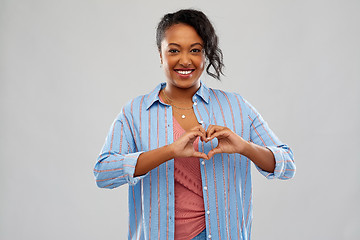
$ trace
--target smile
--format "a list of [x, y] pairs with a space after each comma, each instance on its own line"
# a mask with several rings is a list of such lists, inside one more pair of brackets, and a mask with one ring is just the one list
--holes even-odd
[[194, 69], [184, 70], [177, 69], [174, 71], [181, 75], [188, 75], [192, 73], [194, 71], [196, 71]]

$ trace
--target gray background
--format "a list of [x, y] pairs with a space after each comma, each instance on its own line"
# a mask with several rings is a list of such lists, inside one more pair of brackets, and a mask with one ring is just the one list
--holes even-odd
[[253, 239], [360, 239], [360, 163], [359, 144], [360, 88], [360, 2], [356, 0], [316, 0], [180, 1], [99, 1], [0, 0], [0, 158], [1, 162], [0, 175], [1, 196], [0, 201], [0, 239], [125, 239], [127, 232], [127, 186], [112, 190], [97, 189], [92, 170], [110, 125], [124, 104], [131, 98], [148, 92], [165, 79], [163, 74], [155, 44], [155, 27], [162, 15], [180, 8], [192, 7], [203, 10], [215, 25], [225, 57], [226, 75], [221, 84], [207, 76], [202, 77], [208, 86], [239, 92], [256, 107], [281, 139], [293, 148], [297, 165], [297, 173], [294, 179], [287, 181], [269, 181], [253, 170], [254, 206]]

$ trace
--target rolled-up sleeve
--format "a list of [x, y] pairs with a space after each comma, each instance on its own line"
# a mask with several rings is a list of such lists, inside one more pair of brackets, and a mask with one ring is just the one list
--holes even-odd
[[277, 178], [285, 180], [288, 179], [293, 178], [295, 174], [296, 168], [294, 161], [293, 154], [291, 150], [287, 145], [283, 144], [284, 145], [276, 146], [267, 146], [267, 147], [273, 154], [275, 158], [275, 163], [276, 161], [274, 172], [272, 173], [267, 172], [259, 168], [258, 168], [261, 173], [265, 176], [270, 179]]
[[281, 142], [278, 138], [269, 127], [267, 123], [257, 111], [253, 106], [246, 102], [249, 108], [249, 112], [248, 116], [251, 123], [250, 130], [250, 141], [258, 145], [264, 146], [272, 152], [274, 156], [275, 160], [275, 167], [274, 172], [268, 172], [263, 170], [256, 165], [255, 165], [259, 172], [267, 178], [272, 179], [276, 178], [285, 180], [293, 178], [295, 174], [296, 168], [294, 160], [293, 153], [289, 146]]
[[114, 188], [122, 185], [126, 183], [134, 185], [142, 178], [147, 174], [135, 177], [134, 176], [135, 168], [138, 158], [142, 151], [135, 151], [135, 144], [131, 134], [130, 128], [128, 124], [124, 123], [124, 117], [120, 114], [114, 121], [106, 138], [105, 143], [101, 151], [94, 168], [94, 173], [97, 185], [101, 188]]

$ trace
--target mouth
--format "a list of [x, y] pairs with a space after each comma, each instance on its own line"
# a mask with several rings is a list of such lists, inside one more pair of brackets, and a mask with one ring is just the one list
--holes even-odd
[[195, 71], [195, 69], [174, 69], [175, 72], [181, 76], [190, 76], [193, 71]]

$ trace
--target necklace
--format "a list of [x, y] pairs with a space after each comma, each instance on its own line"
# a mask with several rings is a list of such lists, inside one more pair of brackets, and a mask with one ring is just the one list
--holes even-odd
[[185, 108], [177, 106], [174, 104], [173, 105], [174, 100], [173, 100], [169, 97], [167, 95], [164, 90], [162, 91], [167, 101], [170, 102], [170, 105], [176, 108], [184, 110], [189, 110], [193, 108], [193, 106]]
[[[164, 96], [165, 97], [167, 102], [169, 102], [169, 104], [175, 108], [183, 110], [192, 110], [193, 108], [193, 106], [185, 108], [177, 106], [174, 103], [173, 105], [174, 100], [173, 100], [169, 97], [166, 95], [165, 90], [162, 91]], [[175, 112], [180, 115], [181, 115], [181, 118], [184, 119], [186, 118], [186, 115], [177, 111], [174, 109], [173, 108], [174, 112]]]
[[180, 115], [182, 119], [185, 119], [186, 117], [186, 115], [177, 111], [178, 110], [173, 109], [173, 113], [174, 112]]

